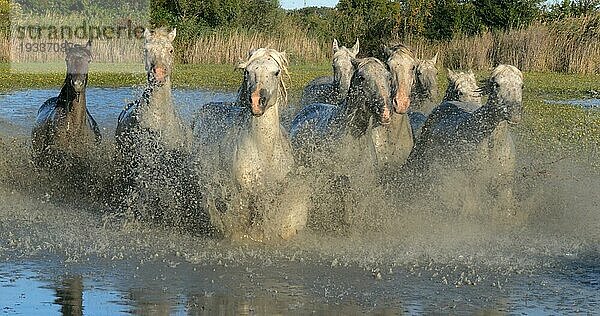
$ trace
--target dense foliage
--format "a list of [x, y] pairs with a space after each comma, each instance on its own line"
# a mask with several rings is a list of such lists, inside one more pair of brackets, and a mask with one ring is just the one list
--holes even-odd
[[[418, 39], [437, 42], [446, 42], [459, 38], [491, 32], [528, 28], [534, 21], [559, 22], [565, 25], [563, 29], [572, 33], [577, 26], [571, 22], [572, 18], [598, 13], [600, 9], [600, 0], [564, 0], [547, 5], [545, 0], [340, 0], [335, 8], [320, 8], [312, 7], [295, 10], [282, 10], [278, 0], [150, 0], [150, 9], [145, 5], [149, 0], [118, 0], [107, 2], [83, 0], [16, 0], [24, 10], [39, 13], [50, 11], [59, 12], [80, 12], [85, 15], [104, 14], [149, 14], [151, 23], [155, 26], [169, 26], [178, 28], [177, 45], [183, 48], [178, 51], [187, 53], [198, 38], [219, 34], [226, 36], [230, 34], [254, 34], [259, 33], [276, 38], [284, 38], [306, 33], [309, 39], [328, 46], [335, 37], [343, 44], [349, 45], [359, 38], [361, 42], [361, 51], [365, 54], [379, 56], [383, 45], [395, 40]], [[9, 0], [0, 0], [0, 34], [8, 29], [8, 18]], [[586, 23], [585, 33], [595, 29], [597, 19]]]

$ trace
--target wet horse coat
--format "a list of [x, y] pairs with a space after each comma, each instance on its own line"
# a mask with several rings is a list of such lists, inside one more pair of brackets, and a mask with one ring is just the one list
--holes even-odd
[[306, 222], [306, 209], [301, 200], [306, 197], [298, 192], [302, 189], [290, 187], [289, 176], [296, 168], [287, 136], [280, 124], [279, 107], [287, 103], [287, 90], [284, 83], [288, 62], [285, 54], [271, 49], [262, 48], [251, 52], [248, 60], [238, 66], [244, 70], [244, 79], [240, 88], [237, 101], [233, 104], [210, 103], [200, 108], [195, 116], [193, 125], [194, 143], [196, 151], [202, 153], [197, 159], [195, 163], [207, 194], [206, 204], [211, 213], [211, 220], [224, 235], [232, 237], [246, 236], [259, 239], [270, 239], [277, 236], [287, 240], [303, 229]]
[[415, 177], [421, 177], [431, 172], [430, 168], [432, 164], [439, 163], [452, 169], [469, 170], [468, 175], [472, 182], [491, 190], [491, 194], [502, 202], [511, 204], [513, 202], [512, 185], [515, 169], [515, 148], [508, 127], [509, 123], [518, 123], [521, 118], [523, 76], [518, 69], [509, 65], [499, 65], [493, 72], [488, 84], [484, 89], [490, 94], [486, 104], [471, 112], [463, 109], [468, 106], [457, 101], [446, 101], [434, 110], [425, 123], [422, 134], [407, 162], [407, 168]]
[[49, 166], [60, 166], [65, 162], [69, 161], [74, 164], [78, 163], [70, 158], [81, 159], [89, 158], [90, 150], [99, 143], [102, 137], [96, 122], [88, 111], [86, 104], [86, 88], [88, 80], [88, 66], [91, 59], [91, 40], [85, 46], [75, 45], [67, 50], [67, 73], [64, 83], [58, 96], [49, 99], [40, 107], [32, 133], [34, 160], [38, 165]]
[[138, 219], [163, 223], [194, 229], [205, 229], [206, 219], [201, 209], [197, 207], [195, 181], [190, 175], [189, 164], [189, 129], [179, 116], [173, 104], [171, 84], [171, 76], [173, 60], [173, 48], [172, 43], [176, 35], [176, 30], [158, 29], [154, 31], [144, 31], [145, 43], [145, 64], [148, 82], [140, 98], [126, 106], [119, 116], [115, 135], [117, 148], [117, 162], [125, 193], [121, 193], [121, 205], [125, 212], [129, 212]]
[[359, 138], [365, 135], [370, 137], [371, 129], [375, 126], [389, 124], [392, 118], [391, 99], [391, 79], [386, 67], [382, 62], [374, 58], [368, 58], [361, 60], [356, 60], [356, 69], [353, 75], [346, 99], [338, 105], [317, 103], [306, 106], [293, 119], [290, 129], [290, 137], [300, 163], [310, 165], [313, 155], [334, 149], [346, 135], [355, 138]]

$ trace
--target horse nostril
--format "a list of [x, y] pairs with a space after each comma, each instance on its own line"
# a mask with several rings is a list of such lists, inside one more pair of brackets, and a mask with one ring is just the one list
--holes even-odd
[[261, 105], [265, 105], [266, 101], [266, 97], [262, 96], [264, 97], [260, 97], [260, 101], [259, 101]]

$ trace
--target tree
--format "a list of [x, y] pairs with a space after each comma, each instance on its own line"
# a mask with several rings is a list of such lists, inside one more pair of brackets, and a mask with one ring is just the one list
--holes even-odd
[[549, 6], [545, 8], [545, 18], [549, 20], [556, 20], [568, 17], [576, 17], [589, 14], [600, 11], [600, 0], [563, 0], [562, 2], [556, 3]]
[[337, 37], [346, 43], [353, 43], [358, 37], [361, 41], [361, 52], [365, 53], [369, 55], [378, 56], [382, 55], [382, 46], [398, 34], [401, 28], [400, 22], [402, 15], [400, 3], [398, 1], [386, 0], [340, 0], [336, 8], [339, 14], [339, 18], [336, 28]]
[[506, 29], [527, 26], [536, 18], [541, 15], [541, 7], [540, 5], [543, 0], [471, 0], [470, 2], [474, 5], [476, 14], [480, 18], [484, 25], [491, 29]]

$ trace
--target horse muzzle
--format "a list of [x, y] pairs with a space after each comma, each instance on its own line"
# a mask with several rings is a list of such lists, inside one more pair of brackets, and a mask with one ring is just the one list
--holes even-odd
[[398, 114], [403, 114], [407, 113], [408, 109], [410, 106], [410, 98], [409, 98], [405, 96], [396, 96], [393, 100], [393, 105], [394, 111]]
[[516, 103], [511, 103], [506, 107], [505, 111], [505, 117], [509, 124], [514, 125], [518, 124], [521, 122], [522, 118], [522, 106], [520, 103], [514, 102]]
[[391, 123], [392, 111], [386, 106], [380, 116], [379, 119], [381, 125], [388, 125]]
[[86, 84], [85, 80], [81, 80], [77, 79], [78, 80], [73, 80], [71, 83], [73, 87], [74, 90], [79, 93], [83, 91], [85, 89], [86, 85]]
[[266, 90], [262, 89], [257, 89], [251, 94], [250, 99], [251, 110], [253, 115], [254, 116], [260, 116], [264, 114], [266, 108], [267, 102]]
[[152, 70], [152, 76], [155, 82], [159, 84], [164, 84], [166, 81], [168, 76], [168, 72], [166, 68], [164, 67], [153, 67]]

